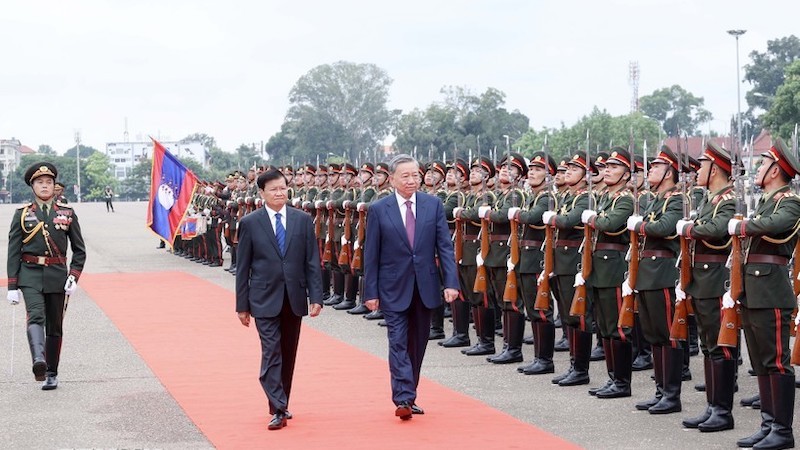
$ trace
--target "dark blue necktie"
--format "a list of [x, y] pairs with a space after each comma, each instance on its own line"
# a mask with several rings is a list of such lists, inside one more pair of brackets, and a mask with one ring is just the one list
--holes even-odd
[[275, 229], [277, 241], [282, 255], [286, 254], [285, 253], [285, 229], [282, 223], [281, 218], [281, 214], [276, 212], [275, 217], [276, 226]]

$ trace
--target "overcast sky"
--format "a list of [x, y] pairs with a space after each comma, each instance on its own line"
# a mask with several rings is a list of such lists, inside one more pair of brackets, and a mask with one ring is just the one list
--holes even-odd
[[[629, 60], [640, 62], [640, 96], [677, 83], [703, 99], [715, 118], [709, 126], [718, 131], [727, 129], [727, 120], [736, 110], [736, 46], [726, 30], [737, 28], [748, 30], [740, 39], [740, 62], [744, 67], [752, 50], [764, 51], [768, 40], [799, 33], [800, 1], [688, 0], [428, 1], [208, 1], [204, 0], [70, 1], [0, 1], [0, 138], [15, 137], [34, 149], [44, 143], [61, 152], [74, 145], [75, 130], [80, 130], [83, 142], [103, 151], [107, 142], [122, 141], [126, 117], [131, 141], [151, 135], [168, 141], [199, 131], [214, 136], [224, 150], [231, 151], [240, 144], [264, 141], [279, 130], [288, 107], [288, 93], [298, 78], [315, 66], [341, 60], [379, 65], [393, 78], [389, 106], [407, 111], [440, 100], [439, 88], [446, 85], [466, 86], [477, 94], [492, 86], [507, 93], [507, 107], [527, 114], [533, 127], [570, 125], [596, 105], [618, 116], [630, 109]], [[742, 84], [742, 98], [749, 86]]]

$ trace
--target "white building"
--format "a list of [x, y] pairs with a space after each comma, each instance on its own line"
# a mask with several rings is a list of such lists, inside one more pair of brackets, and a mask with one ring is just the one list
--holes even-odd
[[[106, 154], [114, 168], [114, 174], [116, 178], [120, 180], [124, 179], [132, 172], [133, 168], [143, 160], [152, 158], [153, 148], [153, 143], [150, 141], [142, 142], [114, 142], [106, 144]], [[178, 141], [174, 142], [160, 142], [168, 151], [182, 160], [191, 159], [200, 164], [204, 169], [207, 168], [208, 149], [199, 141]]]

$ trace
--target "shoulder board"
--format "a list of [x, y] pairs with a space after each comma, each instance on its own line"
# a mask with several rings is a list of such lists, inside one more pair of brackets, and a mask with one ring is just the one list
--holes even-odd
[[23, 205], [16, 209], [19, 210], [23, 210], [23, 209], [32, 207], [34, 204], [34, 202], [30, 202], [28, 203]]
[[777, 194], [772, 198], [777, 201], [778, 200], [789, 199], [800, 200], [800, 199], [797, 195], [790, 191], [785, 191], [787, 192], [781, 192]]
[[56, 205], [62, 208], [67, 208], [72, 209], [70, 205], [66, 203], [56, 202]]
[[717, 204], [724, 201], [734, 200], [734, 196], [730, 193], [724, 193], [726, 194], [719, 195], [715, 197], [712, 201], [712, 204], [716, 205]]

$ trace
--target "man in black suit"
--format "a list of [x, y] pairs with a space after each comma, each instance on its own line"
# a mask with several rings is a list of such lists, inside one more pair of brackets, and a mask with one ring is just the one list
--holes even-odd
[[286, 177], [278, 170], [270, 170], [258, 176], [257, 186], [266, 206], [245, 216], [240, 222], [236, 274], [236, 311], [243, 326], [249, 326], [251, 316], [255, 318], [262, 349], [262, 360], [259, 380], [267, 396], [272, 417], [267, 429], [274, 430], [283, 428], [291, 416], [287, 409], [293, 374], [302, 317], [310, 312], [311, 317], [317, 316], [322, 308], [322, 285], [319, 253], [311, 217], [303, 211], [286, 207], [288, 192]]

